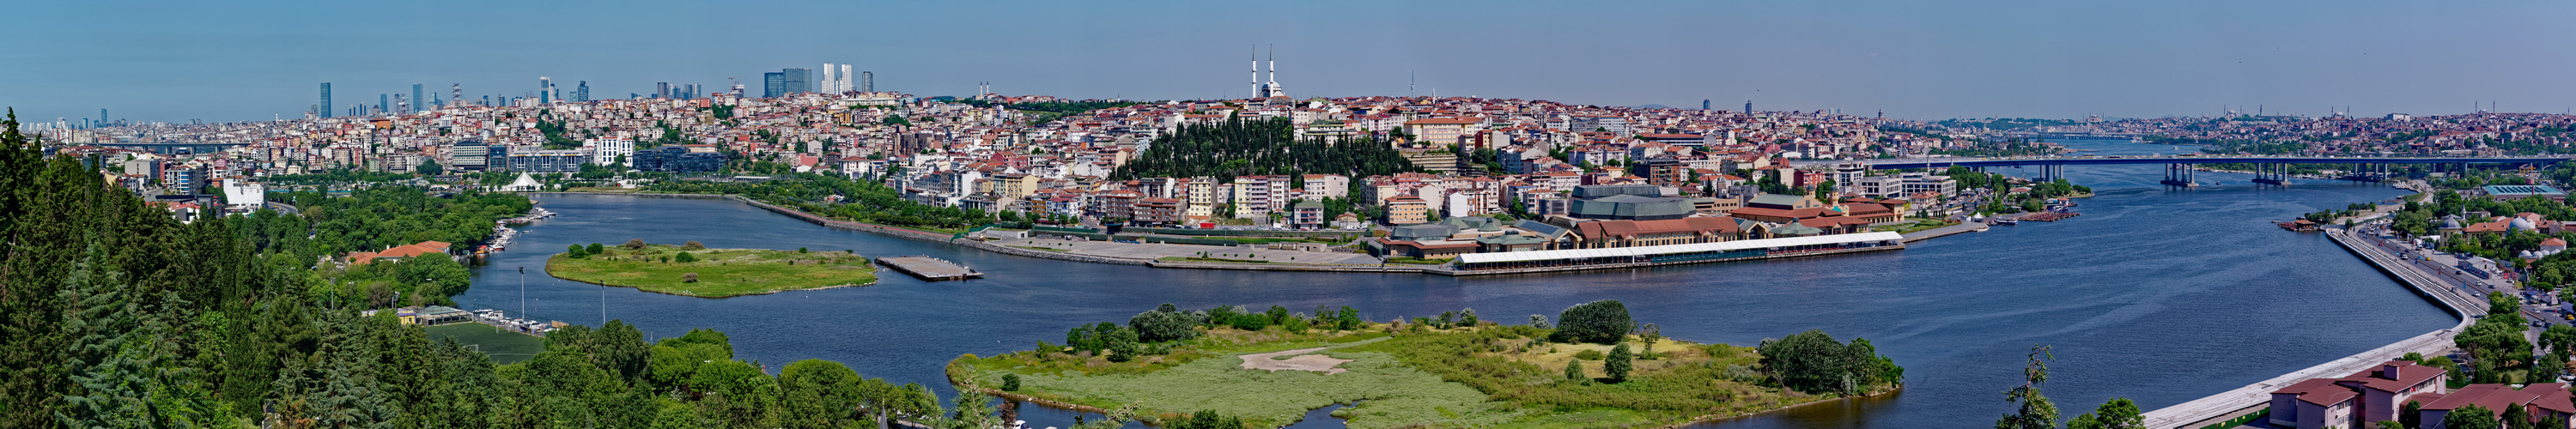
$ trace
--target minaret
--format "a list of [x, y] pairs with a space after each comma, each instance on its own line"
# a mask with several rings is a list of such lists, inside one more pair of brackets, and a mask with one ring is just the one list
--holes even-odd
[[1259, 58], [1259, 48], [1256, 44], [1253, 48], [1251, 60], [1252, 64], [1252, 83], [1254, 91], [1253, 93], [1256, 98], [1264, 89], [1261, 84], [1261, 70]]

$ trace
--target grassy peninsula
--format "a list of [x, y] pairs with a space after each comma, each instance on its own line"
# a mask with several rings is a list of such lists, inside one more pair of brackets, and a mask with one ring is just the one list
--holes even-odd
[[1570, 307], [1554, 326], [1535, 314], [1527, 324], [1500, 324], [1478, 319], [1472, 310], [1382, 323], [1363, 320], [1349, 307], [1296, 314], [1278, 306], [1258, 313], [1237, 306], [1187, 312], [1169, 306], [1139, 314], [1124, 324], [1105, 322], [1073, 328], [1064, 345], [1041, 342], [1035, 350], [985, 357], [966, 355], [950, 362], [946, 373], [961, 388], [1065, 406], [1104, 410], [1131, 410], [1140, 418], [1165, 424], [1220, 421], [1215, 429], [1270, 428], [1292, 423], [1309, 410], [1357, 402], [1334, 413], [1352, 428], [1457, 427], [1586, 428], [1667, 426], [1754, 413], [1821, 400], [1897, 390], [1903, 371], [1859, 339], [1846, 344], [1814, 330], [1752, 347], [1693, 343], [1666, 338], [1652, 325], [1635, 325], [1617, 301], [1602, 301]]
[[804, 250], [734, 249], [707, 249], [693, 241], [679, 246], [631, 242], [618, 246], [577, 246], [549, 258], [545, 271], [558, 278], [611, 286], [635, 287], [646, 291], [711, 298], [771, 293], [783, 291], [869, 285], [876, 282], [875, 267], [863, 256], [845, 252], [812, 252]]

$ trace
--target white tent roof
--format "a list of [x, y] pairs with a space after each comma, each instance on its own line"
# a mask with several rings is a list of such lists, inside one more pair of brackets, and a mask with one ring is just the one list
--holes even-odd
[[1828, 245], [1883, 241], [1902, 241], [1903, 235], [1892, 232], [1868, 232], [1862, 233], [1704, 243], [1599, 249], [1580, 249], [1464, 254], [1459, 256], [1458, 263], [1478, 263], [1534, 261], [1688, 253], [1821, 245]]

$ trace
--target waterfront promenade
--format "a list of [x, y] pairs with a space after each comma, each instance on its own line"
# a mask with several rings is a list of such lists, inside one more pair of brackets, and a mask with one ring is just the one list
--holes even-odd
[[2306, 379], [2340, 377], [2363, 371], [2380, 363], [2392, 360], [2411, 352], [2428, 356], [2439, 355], [2453, 348], [2452, 337], [2485, 312], [2485, 299], [2416, 264], [2406, 263], [2404, 258], [2375, 240], [2356, 236], [2343, 229], [2330, 229], [2324, 232], [2338, 244], [2461, 317], [2457, 325], [2410, 338], [2351, 356], [2324, 363], [2214, 395], [2144, 413], [2146, 427], [2158, 429], [2196, 429], [2268, 404], [2271, 391]]

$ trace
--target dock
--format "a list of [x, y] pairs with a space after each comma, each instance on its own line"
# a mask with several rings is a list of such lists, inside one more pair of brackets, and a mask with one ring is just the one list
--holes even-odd
[[981, 277], [983, 274], [965, 266], [942, 259], [925, 256], [899, 256], [876, 258], [878, 263], [913, 276], [929, 281], [955, 280]]

